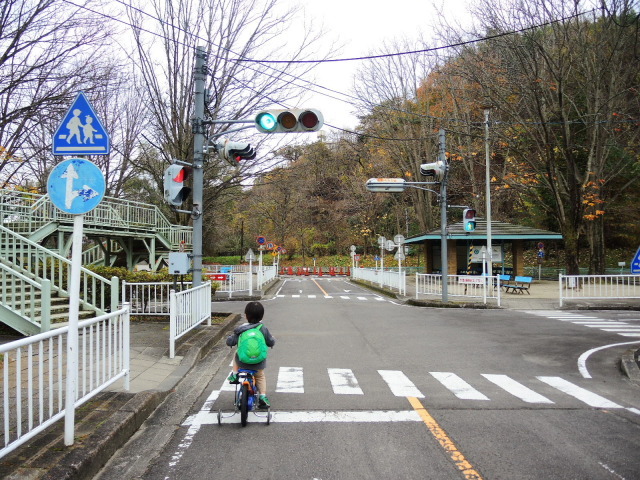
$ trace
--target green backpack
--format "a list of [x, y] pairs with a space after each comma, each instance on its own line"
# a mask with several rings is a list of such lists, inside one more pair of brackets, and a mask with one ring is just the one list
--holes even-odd
[[237, 349], [238, 358], [242, 363], [249, 364], [259, 364], [267, 358], [267, 347], [264, 335], [261, 330], [263, 325], [259, 324], [257, 327], [247, 330], [240, 334]]

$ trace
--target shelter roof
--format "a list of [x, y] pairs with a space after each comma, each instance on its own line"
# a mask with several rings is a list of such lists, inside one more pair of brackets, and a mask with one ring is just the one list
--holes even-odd
[[[562, 234], [541, 229], [518, 225], [503, 222], [491, 221], [491, 236], [492, 240], [563, 240]], [[486, 219], [476, 218], [476, 228], [474, 232], [465, 232], [463, 222], [448, 225], [448, 231], [447, 238], [454, 240], [487, 240], [487, 224]], [[441, 231], [438, 229], [424, 234], [415, 236], [405, 239], [405, 243], [423, 243], [429, 240], [441, 240]]]

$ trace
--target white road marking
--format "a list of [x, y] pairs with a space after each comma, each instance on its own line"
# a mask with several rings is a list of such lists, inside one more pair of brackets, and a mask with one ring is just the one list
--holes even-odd
[[383, 380], [387, 383], [393, 394], [400, 397], [408, 397], [425, 398], [424, 396], [402, 371], [378, 370], [378, 373], [382, 376]]
[[580, 387], [559, 377], [538, 376], [537, 378], [541, 381], [581, 401], [594, 408], [623, 408], [623, 407], [601, 396]]
[[276, 392], [281, 393], [304, 393], [303, 369], [300, 367], [280, 367], [277, 382]]
[[516, 381], [506, 375], [488, 374], [482, 374], [482, 376], [503, 389], [508, 393], [528, 403], [536, 403], [553, 404], [554, 402]]
[[449, 372], [430, 372], [430, 374], [454, 394], [457, 398], [468, 400], [488, 400], [490, 399], [474, 388], [460, 377], [453, 373]]
[[341, 299], [345, 299], [348, 300], [351, 298], [348, 296], [340, 296]]
[[[614, 347], [627, 345], [639, 343], [637, 340], [632, 342], [617, 343], [603, 346], [591, 349], [581, 354], [578, 360], [578, 367], [579, 371], [584, 378], [592, 378], [592, 376], [590, 375], [586, 366], [586, 363], [590, 355], [601, 350]], [[620, 335], [626, 335], [625, 333]]]
[[341, 394], [362, 395], [364, 394], [362, 390], [359, 386], [356, 378], [352, 370], [348, 369], [329, 368], [328, 371], [329, 376], [332, 387], [335, 394]]
[[[381, 410], [378, 411], [272, 411], [271, 423], [369, 423], [402, 422], [421, 422], [422, 420], [419, 414], [415, 410], [407, 411], [389, 411]], [[198, 425], [217, 424], [217, 413], [210, 413], [200, 418]], [[249, 416], [248, 423], [266, 423], [266, 412]], [[233, 424], [240, 423], [239, 414], [228, 418], [223, 418], [222, 424]], [[181, 425], [185, 426], [189, 425], [189, 419]]]

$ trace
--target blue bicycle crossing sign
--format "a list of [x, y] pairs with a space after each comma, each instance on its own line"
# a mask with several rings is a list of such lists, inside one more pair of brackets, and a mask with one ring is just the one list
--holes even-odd
[[52, 170], [47, 182], [47, 190], [53, 204], [64, 212], [77, 215], [86, 213], [92, 210], [100, 203], [104, 196], [106, 188], [105, 178], [102, 172], [95, 164], [84, 159], [74, 158], [60, 163]]
[[110, 153], [110, 145], [109, 136], [83, 92], [79, 92], [76, 98], [63, 118], [53, 137], [52, 149], [53, 155], [105, 155]]

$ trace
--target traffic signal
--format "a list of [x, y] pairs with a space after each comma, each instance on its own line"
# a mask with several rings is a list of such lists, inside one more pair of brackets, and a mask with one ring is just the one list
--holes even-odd
[[191, 169], [190, 167], [183, 166], [176, 164], [172, 164], [164, 171], [164, 199], [170, 204], [174, 206], [181, 206], [191, 192], [191, 188], [184, 185], [189, 176]]
[[226, 139], [222, 142], [217, 142], [216, 147], [220, 158], [227, 161], [234, 162], [239, 162], [244, 159], [255, 159], [256, 153], [250, 144], [242, 142], [234, 142]]
[[313, 109], [278, 109], [274, 110], [266, 110], [257, 114], [255, 118], [255, 125], [258, 131], [262, 133], [278, 133], [301, 132], [308, 132], [317, 131], [321, 129], [324, 123], [322, 114], [319, 110]]
[[463, 212], [463, 216], [464, 232], [471, 232], [475, 231], [476, 227], [476, 210], [467, 208]]
[[426, 163], [420, 165], [420, 173], [425, 176], [431, 177], [435, 177], [435, 181], [440, 181], [444, 178], [445, 172], [445, 166], [443, 162], [437, 161], [438, 162]]

